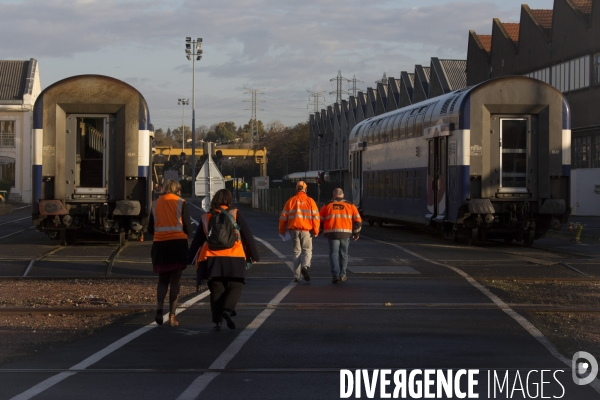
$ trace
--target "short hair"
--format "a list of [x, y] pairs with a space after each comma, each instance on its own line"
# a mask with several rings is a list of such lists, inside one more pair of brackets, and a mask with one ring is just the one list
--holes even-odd
[[342, 189], [341, 188], [337, 188], [333, 190], [333, 197], [336, 198], [342, 198], [344, 197], [344, 193]]
[[222, 204], [230, 208], [232, 203], [232, 193], [227, 189], [219, 189], [215, 194], [211, 200], [210, 208], [213, 209], [219, 208]]
[[163, 190], [163, 194], [165, 194], [170, 193], [175, 194], [181, 191], [181, 185], [179, 182], [172, 180], [168, 180], [164, 186]]

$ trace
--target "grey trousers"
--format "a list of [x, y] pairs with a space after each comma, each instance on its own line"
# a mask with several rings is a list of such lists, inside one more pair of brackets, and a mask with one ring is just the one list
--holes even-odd
[[293, 246], [293, 252], [294, 256], [293, 261], [293, 268], [294, 276], [297, 280], [301, 278], [301, 267], [310, 268], [312, 255], [312, 239], [309, 231], [292, 230], [290, 233], [291, 239]]

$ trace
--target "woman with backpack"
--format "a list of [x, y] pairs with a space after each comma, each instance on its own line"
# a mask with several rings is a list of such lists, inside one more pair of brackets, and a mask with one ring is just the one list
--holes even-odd
[[231, 317], [236, 315], [235, 308], [240, 298], [245, 280], [247, 266], [249, 262], [260, 261], [255, 241], [249, 226], [238, 209], [232, 209], [232, 193], [226, 189], [222, 189], [216, 192], [210, 203], [210, 211], [201, 216], [202, 226], [198, 227], [188, 253], [188, 264], [196, 263], [198, 280], [208, 280], [208, 287], [210, 291], [210, 302], [212, 315], [213, 329], [220, 330], [224, 319], [229, 329], [235, 329], [235, 324]]

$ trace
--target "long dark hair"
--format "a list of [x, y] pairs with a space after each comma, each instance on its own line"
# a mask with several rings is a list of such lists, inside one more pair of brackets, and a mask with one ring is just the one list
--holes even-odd
[[222, 189], [217, 191], [211, 200], [210, 207], [212, 209], [218, 208], [223, 205], [224, 205], [230, 208], [232, 203], [232, 193], [227, 189]]

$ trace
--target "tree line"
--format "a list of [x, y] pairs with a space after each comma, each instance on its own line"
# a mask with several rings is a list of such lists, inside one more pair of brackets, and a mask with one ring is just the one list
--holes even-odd
[[[301, 172], [308, 168], [309, 146], [309, 127], [308, 122], [302, 122], [290, 127], [286, 126], [276, 119], [265, 126], [261, 120], [249, 120], [247, 124], [237, 127], [235, 123], [231, 121], [217, 123], [210, 126], [202, 125], [196, 128], [196, 148], [202, 148], [202, 140], [217, 143], [217, 148], [242, 148], [267, 149], [267, 173], [271, 179], [282, 179], [286, 173]], [[251, 177], [260, 175], [260, 166], [252, 159], [237, 159], [217, 156], [213, 157], [224, 177], [228, 175], [243, 178], [247, 182], [251, 181]], [[156, 146], [171, 146], [175, 148], [181, 148], [184, 139], [186, 148], [191, 148], [191, 127], [185, 126], [173, 129], [169, 128], [165, 131], [161, 128], [156, 129], [154, 133], [154, 141]], [[167, 162], [166, 157], [154, 156], [154, 163], [163, 165], [164, 170], [179, 169], [183, 164], [187, 175], [191, 170], [190, 160], [181, 160], [177, 157], [172, 157]], [[207, 158], [202, 156], [195, 165], [197, 174]]]

